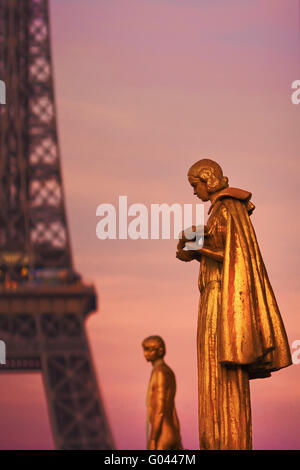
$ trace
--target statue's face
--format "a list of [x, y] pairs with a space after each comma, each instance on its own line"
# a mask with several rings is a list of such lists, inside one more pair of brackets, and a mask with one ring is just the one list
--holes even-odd
[[207, 187], [206, 182], [202, 182], [199, 178], [196, 178], [192, 176], [188, 176], [188, 179], [190, 183], [194, 190], [194, 195], [195, 195], [204, 202], [208, 201], [209, 199], [209, 194], [207, 190]]
[[157, 342], [152, 340], [147, 342], [143, 344], [144, 354], [145, 359], [149, 362], [152, 362], [162, 357], [162, 353], [161, 348]]

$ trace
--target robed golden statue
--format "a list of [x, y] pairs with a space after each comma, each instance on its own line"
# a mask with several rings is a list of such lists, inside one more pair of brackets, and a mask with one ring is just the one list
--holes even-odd
[[147, 399], [147, 449], [152, 450], [178, 450], [182, 448], [179, 422], [175, 406], [176, 382], [175, 375], [169, 366], [165, 363], [164, 358], [166, 351], [164, 340], [159, 336], [148, 336], [142, 343], [145, 359], [152, 364], [152, 371], [148, 386]]
[[251, 201], [251, 192], [228, 186], [228, 178], [223, 176], [222, 168], [213, 160], [203, 159], [194, 164], [188, 171], [188, 179], [194, 190], [194, 194], [203, 201], [212, 201], [209, 210], [210, 215], [204, 230], [204, 246], [197, 251], [185, 251], [186, 238], [183, 233], [177, 247], [177, 258], [183, 261], [190, 261], [194, 259], [200, 261], [199, 285], [200, 295], [197, 336], [199, 432], [200, 449], [252, 449], [252, 430], [249, 379], [269, 377], [273, 371], [289, 366], [292, 362], [287, 337], [280, 313], [260, 251], [250, 217], [255, 207]]

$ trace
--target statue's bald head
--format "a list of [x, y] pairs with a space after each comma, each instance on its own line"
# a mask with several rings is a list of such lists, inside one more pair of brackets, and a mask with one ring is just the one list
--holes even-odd
[[188, 171], [187, 175], [189, 179], [199, 179], [207, 184], [207, 189], [210, 194], [217, 191], [223, 189], [228, 186], [228, 178], [223, 176], [223, 172], [221, 166], [216, 162], [210, 159], [201, 159], [192, 165]]
[[166, 352], [165, 342], [164, 341], [160, 336], [156, 335], [152, 335], [144, 339], [142, 343], [142, 347], [145, 348], [145, 346], [150, 346], [157, 349], [158, 350], [162, 351], [161, 352], [160, 356], [163, 358]]

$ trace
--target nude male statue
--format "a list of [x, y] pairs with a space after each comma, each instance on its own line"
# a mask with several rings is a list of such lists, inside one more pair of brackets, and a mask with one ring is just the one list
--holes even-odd
[[153, 367], [149, 383], [147, 395], [147, 430], [149, 425], [150, 429], [150, 433], [147, 432], [147, 449], [152, 450], [178, 450], [183, 449], [181, 441], [179, 421], [177, 415], [174, 402], [176, 390], [176, 382], [174, 373], [164, 361], [165, 351], [166, 353], [165, 344], [162, 338], [158, 336], [148, 336], [142, 343], [145, 358], [149, 362], [151, 362]]

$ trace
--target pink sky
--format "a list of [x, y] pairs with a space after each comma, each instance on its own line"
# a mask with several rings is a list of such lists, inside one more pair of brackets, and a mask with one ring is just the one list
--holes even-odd
[[[188, 166], [203, 157], [212, 157], [220, 163], [231, 185], [251, 191], [256, 208], [252, 218], [260, 246], [286, 327], [290, 344], [300, 337], [299, 302], [299, 195], [300, 107], [291, 103], [291, 83], [300, 77], [299, 0], [149, 0], [51, 0], [52, 40], [59, 130], [67, 207], [75, 265], [85, 278], [94, 282], [99, 296], [99, 313], [88, 318], [87, 329], [97, 374], [116, 444], [118, 449], [142, 449], [145, 445], [145, 399], [150, 367], [144, 360], [140, 343], [149, 334], [160, 334], [167, 343], [166, 361], [175, 371], [178, 387], [176, 400], [184, 448], [198, 449], [196, 344], [198, 294], [197, 281], [199, 265], [181, 263], [175, 258], [176, 240], [101, 241], [96, 238], [96, 207], [103, 202], [116, 203], [119, 195], [128, 195], [128, 203], [194, 203], [193, 192], [186, 179]], [[300, 364], [278, 372], [271, 379], [251, 381], [254, 449], [300, 449], [299, 427], [300, 413]], [[40, 375], [14, 375], [0, 376], [1, 448], [53, 448]]]

